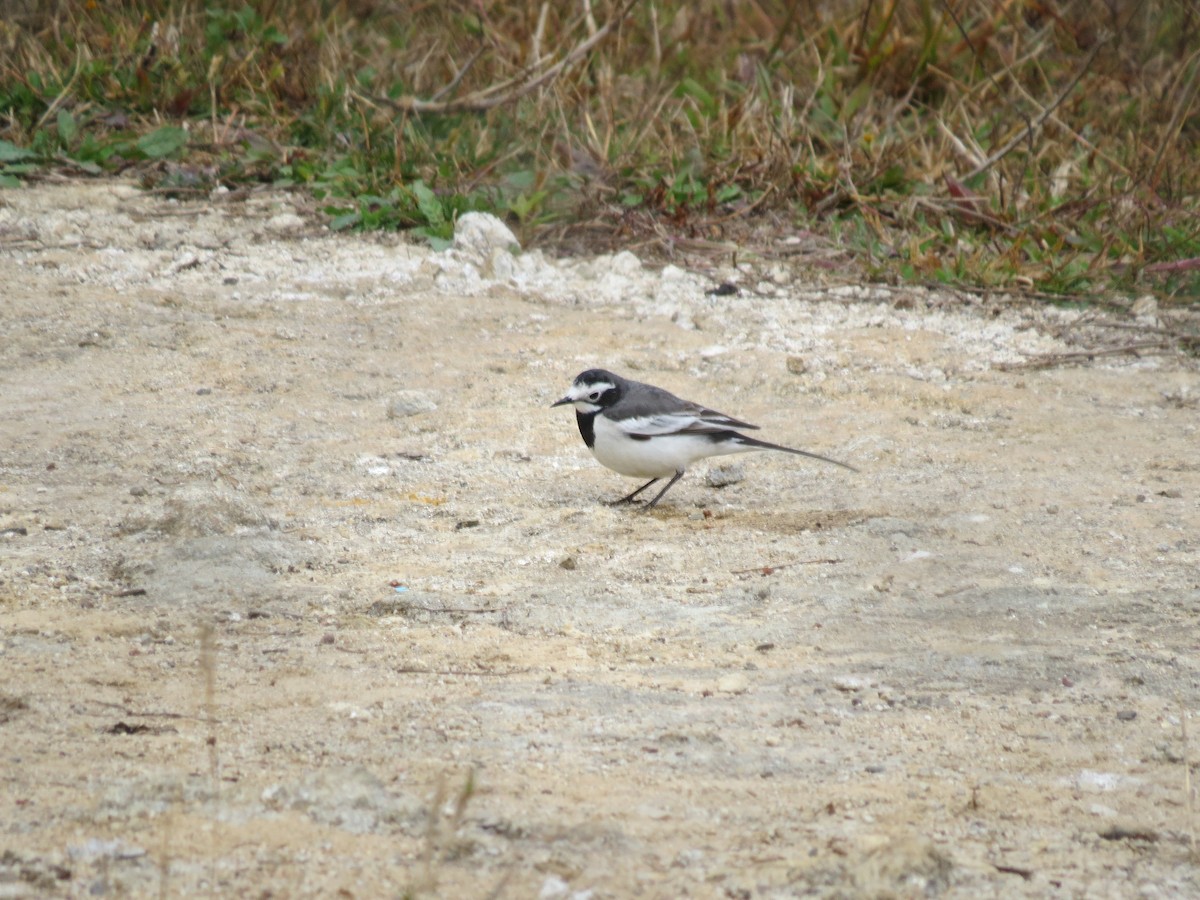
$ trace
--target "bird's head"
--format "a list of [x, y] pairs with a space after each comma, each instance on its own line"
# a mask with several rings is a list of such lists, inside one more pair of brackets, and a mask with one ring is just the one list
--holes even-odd
[[590, 369], [581, 373], [575, 378], [569, 391], [560, 399], [551, 405], [554, 407], [570, 404], [574, 405], [579, 413], [593, 414], [616, 403], [620, 398], [622, 391], [622, 379], [610, 372], [600, 369]]

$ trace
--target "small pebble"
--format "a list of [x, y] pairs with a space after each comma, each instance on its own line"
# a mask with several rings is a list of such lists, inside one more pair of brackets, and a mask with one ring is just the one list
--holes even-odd
[[708, 472], [705, 479], [708, 486], [719, 488], [739, 483], [745, 479], [744, 467], [736, 462], [713, 467]]
[[321, 638], [319, 643], [322, 645], [331, 645], [335, 644], [336, 640], [335, 635], [331, 633], [325, 633]]
[[797, 356], [789, 356], [786, 361], [786, 367], [788, 372], [794, 375], [802, 375], [808, 373], [808, 363], [803, 357]]
[[721, 677], [717, 683], [717, 690], [722, 693], [731, 694], [742, 694], [747, 692], [749, 688], [749, 682], [746, 676], [741, 673], [730, 673]]
[[1120, 721], [1133, 721], [1137, 716], [1137, 712], [1132, 710], [1123, 710], [1116, 713], [1116, 718]]
[[437, 406], [425, 393], [413, 390], [398, 391], [389, 404], [387, 412], [389, 418], [403, 418], [436, 410]]
[[281, 232], [286, 232], [298, 230], [306, 224], [306, 220], [300, 216], [292, 212], [284, 212], [271, 217], [266, 223], [266, 227], [272, 231]]
[[837, 676], [831, 680], [831, 684], [836, 690], [848, 693], [861, 691], [869, 687], [869, 682], [864, 678], [857, 676]]

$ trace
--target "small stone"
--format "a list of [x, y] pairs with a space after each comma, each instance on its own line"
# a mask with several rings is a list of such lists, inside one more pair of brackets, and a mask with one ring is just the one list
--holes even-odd
[[572, 571], [577, 568], [577, 560], [572, 556], [568, 556], [559, 561], [559, 567], [565, 570]]
[[298, 230], [304, 227], [306, 223], [305, 219], [298, 215], [292, 212], [283, 212], [272, 217], [267, 221], [266, 226], [268, 229], [276, 232], [286, 232]]
[[1156, 298], [1152, 295], [1145, 295], [1135, 300], [1131, 307], [1131, 311], [1136, 318], [1144, 323], [1152, 324], [1156, 321], [1158, 310], [1158, 303]]
[[847, 675], [834, 677], [831, 681], [831, 684], [836, 690], [847, 693], [852, 693], [859, 692], [869, 687], [868, 680], [860, 676]]
[[717, 690], [722, 693], [738, 695], [745, 693], [749, 690], [749, 679], [742, 673], [736, 672], [724, 675], [717, 681]]
[[736, 284], [726, 281], [718, 284], [706, 291], [706, 295], [719, 297], [724, 296], [731, 296], [739, 294], [739, 289]]
[[789, 356], [786, 361], [786, 367], [788, 372], [795, 375], [802, 375], [808, 373], [808, 363], [803, 357], [797, 356]]
[[1133, 721], [1137, 716], [1137, 712], [1132, 710], [1124, 710], [1117, 712], [1116, 717], [1119, 721], [1125, 721], [1123, 722]]
[[398, 419], [436, 410], [437, 406], [424, 392], [413, 390], [403, 390], [398, 392], [389, 403], [387, 413], [389, 418]]
[[719, 488], [739, 483], [745, 479], [745, 473], [743, 465], [739, 463], [727, 463], [710, 468], [705, 479], [707, 486]]
[[330, 633], [325, 633], [321, 638], [319, 643], [322, 645], [332, 645], [336, 643], [336, 638], [334, 634]]

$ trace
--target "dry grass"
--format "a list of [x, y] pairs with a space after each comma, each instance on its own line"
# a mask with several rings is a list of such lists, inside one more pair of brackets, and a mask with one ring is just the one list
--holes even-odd
[[456, 213], [487, 208], [511, 219], [526, 242], [552, 246], [639, 246], [669, 254], [694, 241], [721, 249], [729, 239], [768, 255], [781, 231], [814, 230], [850, 253], [856, 276], [1037, 291], [1082, 299], [1122, 291], [1193, 304], [1200, 295], [1200, 10], [1186, 0], [1004, 0], [848, 0], [827, 4], [791, 0], [712, 0], [666, 5], [639, 0], [474, 3], [277, 0], [254, 8], [177, 2], [33, 5], [3, 26], [0, 77], [0, 175], [11, 183], [55, 171], [101, 173], [134, 169], [150, 188], [204, 196], [217, 182], [238, 190], [259, 183], [304, 185], [321, 201], [335, 227], [414, 227], [434, 241], [448, 236]]

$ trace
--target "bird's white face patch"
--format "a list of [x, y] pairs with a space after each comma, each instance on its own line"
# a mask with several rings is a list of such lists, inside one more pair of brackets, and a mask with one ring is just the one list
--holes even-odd
[[602, 408], [598, 402], [605, 392], [616, 388], [612, 383], [605, 381], [572, 385], [566, 396], [571, 399], [577, 410], [585, 414], [596, 413]]

